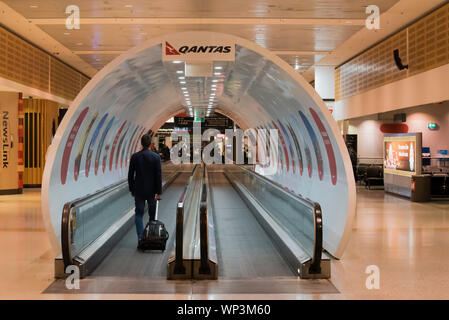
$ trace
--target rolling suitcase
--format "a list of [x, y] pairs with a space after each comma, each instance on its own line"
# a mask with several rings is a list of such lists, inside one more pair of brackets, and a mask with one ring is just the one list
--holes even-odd
[[158, 214], [159, 201], [156, 202], [156, 207], [155, 220], [150, 220], [145, 227], [142, 239], [139, 244], [139, 249], [143, 251], [148, 250], [160, 250], [164, 251], [166, 247], [166, 243], [169, 237], [168, 231], [166, 230], [165, 226], [162, 222], [157, 220]]

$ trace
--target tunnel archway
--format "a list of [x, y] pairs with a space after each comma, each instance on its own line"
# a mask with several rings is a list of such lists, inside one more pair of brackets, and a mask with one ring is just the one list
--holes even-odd
[[222, 85], [218, 93], [218, 110], [241, 124], [242, 128], [256, 128], [277, 129], [280, 137], [282, 167], [270, 178], [303, 197], [319, 202], [323, 210], [324, 248], [337, 258], [341, 257], [348, 240], [355, 211], [355, 186], [351, 162], [343, 140], [335, 123], [325, 105], [312, 87], [284, 61], [269, 51], [247, 40], [230, 35], [210, 32], [184, 32], [153, 39], [123, 54], [110, 63], [91, 80], [72, 103], [58, 130], [48, 151], [42, 186], [42, 207], [47, 230], [55, 251], [59, 251], [60, 225], [61, 214], [64, 203], [115, 183], [126, 177], [129, 157], [137, 148], [139, 138], [144, 131], [158, 128], [162, 121], [179, 112], [183, 102], [171, 63], [162, 59], [166, 44], [183, 42], [192, 45], [196, 43], [231, 43], [235, 52], [235, 60], [223, 62]]

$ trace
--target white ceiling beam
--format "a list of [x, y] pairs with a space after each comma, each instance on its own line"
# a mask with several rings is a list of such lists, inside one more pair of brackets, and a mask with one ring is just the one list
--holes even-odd
[[[284, 55], [301, 55], [305, 56], [312, 55], [326, 55], [331, 53], [331, 51], [305, 51], [285, 50], [271, 50], [271, 52], [277, 55], [283, 56]], [[74, 54], [81, 55], [119, 55], [126, 51], [108, 50], [81, 50], [79, 51], [72, 51]]]
[[105, 50], [86, 50], [84, 51], [73, 51], [71, 52], [77, 55], [119, 55], [127, 51], [123, 51]]
[[326, 55], [331, 53], [331, 51], [304, 51], [286, 50], [271, 50], [271, 52], [277, 55], [319, 55]]
[[[81, 26], [84, 25], [142, 25], [318, 25], [341, 26], [365, 26], [365, 19], [316, 19], [272, 18], [81, 18], [80, 22]], [[63, 18], [54, 18], [52, 19], [29, 19], [28, 22], [38, 25], [65, 25], [67, 19]]]

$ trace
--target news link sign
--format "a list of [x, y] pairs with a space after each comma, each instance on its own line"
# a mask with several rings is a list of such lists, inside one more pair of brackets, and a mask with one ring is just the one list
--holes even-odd
[[198, 38], [188, 39], [168, 38], [162, 41], [162, 57], [163, 61], [187, 61], [191, 62], [208, 61], [235, 61], [235, 43], [225, 39], [213, 39], [215, 38], [205, 39]]
[[0, 126], [1, 134], [1, 162], [0, 167], [3, 169], [7, 169], [9, 166], [10, 160], [9, 162], [10, 156], [10, 143], [11, 145], [10, 136], [11, 136], [10, 129], [9, 112], [5, 110], [0, 110], [1, 116], [1, 123], [0, 121], [1, 127]]

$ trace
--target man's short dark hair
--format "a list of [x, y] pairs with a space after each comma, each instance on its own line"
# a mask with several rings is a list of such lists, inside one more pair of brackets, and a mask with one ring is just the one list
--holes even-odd
[[148, 149], [150, 147], [151, 143], [151, 139], [150, 135], [146, 134], [144, 134], [141, 139], [141, 144], [143, 148]]

